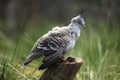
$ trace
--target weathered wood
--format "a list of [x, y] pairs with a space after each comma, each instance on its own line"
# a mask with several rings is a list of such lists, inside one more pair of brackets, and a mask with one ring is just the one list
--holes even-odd
[[83, 64], [82, 59], [79, 58], [77, 59], [70, 57], [69, 56], [66, 60], [68, 61], [64, 62], [58, 62], [58, 64], [54, 66], [53, 66], [45, 71], [42, 75], [39, 80], [73, 80], [75, 77], [82, 64]]

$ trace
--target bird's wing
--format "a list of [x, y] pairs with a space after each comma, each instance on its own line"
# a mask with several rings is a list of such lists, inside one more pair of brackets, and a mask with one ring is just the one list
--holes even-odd
[[61, 57], [65, 54], [66, 50], [67, 47], [70, 42], [71, 38], [70, 34], [71, 36], [71, 34], [69, 30], [70, 29], [66, 29], [62, 28], [64, 29], [60, 29], [53, 31], [49, 32], [49, 36], [48, 34], [46, 38], [48, 39], [42, 38], [45, 39], [39, 42], [41, 43], [37, 45], [41, 47], [38, 48], [43, 48], [43, 52], [44, 50], [43, 55], [45, 56], [43, 62], [43, 64], [39, 67], [39, 71], [40, 69], [44, 69], [50, 67]]
[[69, 30], [70, 29], [64, 28], [66, 29], [62, 28], [55, 29], [57, 28], [53, 29], [46, 34], [44, 35], [39, 39], [38, 40], [35, 44], [33, 48], [32, 49], [31, 53], [34, 53], [39, 52], [40, 49], [42, 51], [42, 55], [47, 56], [49, 56], [53, 54], [58, 51], [61, 47], [66, 47], [69, 42], [70, 42], [71, 38], [71, 34]]
[[44, 35], [39, 39], [38, 40], [35, 44], [34, 47], [33, 47], [30, 55], [25, 62], [26, 63], [28, 63], [37, 58], [41, 56], [42, 55], [44, 55], [44, 58], [43, 63], [39, 69], [43, 69], [48, 67], [50, 66], [59, 58], [66, 52], [66, 48], [69, 43], [71, 39], [71, 38], [70, 34], [71, 36], [69, 29], [65, 28], [56, 28], [58, 29], [53, 29]]

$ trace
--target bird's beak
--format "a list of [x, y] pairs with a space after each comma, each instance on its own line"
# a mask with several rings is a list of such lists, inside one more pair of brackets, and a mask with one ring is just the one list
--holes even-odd
[[82, 26], [85, 30], [86, 26], [84, 23]]

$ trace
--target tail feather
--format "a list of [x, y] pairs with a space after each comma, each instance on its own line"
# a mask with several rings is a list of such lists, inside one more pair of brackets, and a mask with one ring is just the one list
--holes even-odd
[[29, 58], [31, 59], [28, 58], [28, 60], [27, 58], [23, 64], [24, 65], [26, 65], [30, 63], [33, 59]]
[[38, 58], [42, 55], [39, 53], [31, 53], [27, 58], [23, 64], [24, 65], [26, 65], [33, 61], [33, 60]]

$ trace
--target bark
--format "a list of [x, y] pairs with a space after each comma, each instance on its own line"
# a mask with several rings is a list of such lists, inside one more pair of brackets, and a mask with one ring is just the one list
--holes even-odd
[[47, 69], [42, 75], [39, 80], [73, 80], [74, 79], [82, 64], [83, 64], [82, 59], [79, 58], [77, 59], [70, 57], [68, 57], [65, 62], [58, 62], [57, 65], [52, 66], [52, 67]]

